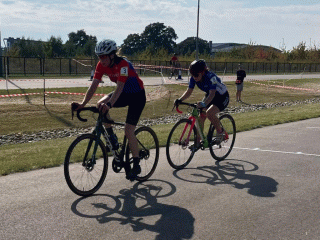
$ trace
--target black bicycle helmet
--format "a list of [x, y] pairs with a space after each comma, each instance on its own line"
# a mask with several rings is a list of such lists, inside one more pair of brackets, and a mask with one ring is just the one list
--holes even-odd
[[191, 74], [191, 75], [195, 76], [199, 74], [197, 73], [204, 72], [202, 71], [207, 70], [207, 66], [205, 60], [201, 59], [199, 60], [194, 60], [190, 65], [189, 70]]

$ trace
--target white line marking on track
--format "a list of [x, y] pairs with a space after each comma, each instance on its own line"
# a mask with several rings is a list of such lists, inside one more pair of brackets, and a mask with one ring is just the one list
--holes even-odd
[[311, 154], [300, 152], [288, 152], [284, 151], [270, 150], [265, 150], [258, 148], [248, 148], [234, 147], [234, 149], [245, 150], [255, 151], [268, 152], [276, 153], [291, 154], [298, 155], [313, 156], [320, 157], [320, 155], [318, 154]]
[[320, 129], [320, 127], [307, 127], [305, 128], [312, 129]]

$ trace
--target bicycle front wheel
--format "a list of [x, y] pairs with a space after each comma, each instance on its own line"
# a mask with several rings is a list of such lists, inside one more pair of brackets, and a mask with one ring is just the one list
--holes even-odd
[[[191, 120], [187, 119], [182, 119], [176, 123], [169, 134], [166, 146], [166, 154], [168, 162], [170, 166], [176, 169], [181, 169], [185, 167], [189, 164], [193, 157], [195, 152], [194, 143], [196, 143], [197, 133], [195, 127], [191, 128]], [[189, 134], [190, 132], [190, 136], [188, 136]]]
[[68, 149], [65, 159], [64, 164], [64, 173], [66, 181], [69, 187], [72, 191], [78, 195], [83, 196], [88, 196], [93, 194], [100, 188], [104, 181], [106, 177], [108, 166], [108, 159], [104, 144], [100, 139], [96, 139], [96, 136], [92, 134], [83, 134], [75, 139]]
[[177, 69], [176, 68], [174, 72], [175, 80], [178, 80], [179, 76], [179, 70]]
[[[136, 180], [140, 181], [144, 181], [150, 178], [154, 172], [157, 166], [159, 158], [159, 142], [156, 133], [149, 127], [143, 126], [138, 128], [135, 132], [136, 137], [138, 142], [138, 146], [140, 161], [141, 173], [137, 176]], [[128, 143], [126, 151], [126, 162], [130, 161], [131, 167], [133, 166], [132, 156], [129, 145]]]
[[[227, 133], [227, 139], [226, 139], [219, 144], [210, 145], [209, 149], [212, 156], [215, 160], [220, 161], [224, 160], [231, 152], [234, 145], [235, 140], [236, 136], [236, 127], [235, 122], [231, 115], [227, 114], [222, 114], [219, 118], [221, 126]], [[209, 129], [208, 138], [209, 142], [213, 142], [216, 135], [216, 131], [213, 125], [211, 124]]]

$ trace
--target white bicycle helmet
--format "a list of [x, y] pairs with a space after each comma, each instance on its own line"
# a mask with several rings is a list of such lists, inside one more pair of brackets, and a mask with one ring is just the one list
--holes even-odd
[[109, 39], [105, 39], [101, 41], [96, 45], [95, 51], [96, 55], [107, 55], [111, 53], [112, 51], [116, 51], [117, 50], [117, 46], [115, 41]]

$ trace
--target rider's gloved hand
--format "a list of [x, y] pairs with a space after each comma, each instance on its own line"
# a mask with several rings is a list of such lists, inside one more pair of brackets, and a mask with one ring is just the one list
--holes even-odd
[[197, 105], [198, 108], [206, 108], [206, 104], [203, 102], [198, 102]]
[[74, 111], [79, 110], [77, 109], [83, 108], [82, 104], [76, 103], [77, 102], [72, 102], [71, 105], [71, 110]]

